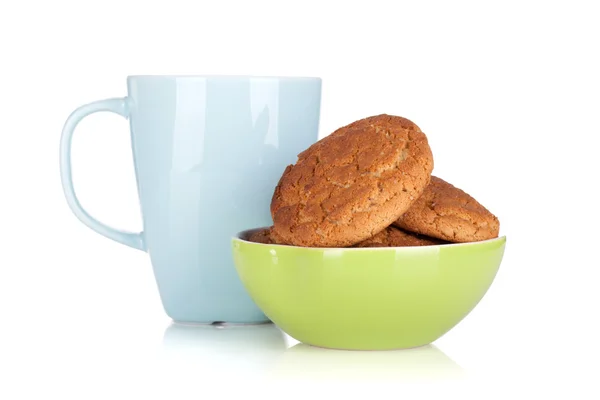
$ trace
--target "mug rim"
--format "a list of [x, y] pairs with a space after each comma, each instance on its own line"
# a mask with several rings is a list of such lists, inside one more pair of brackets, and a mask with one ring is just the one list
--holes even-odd
[[314, 76], [288, 75], [283, 75], [279, 76], [273, 75], [255, 75], [221, 74], [136, 74], [132, 75], [127, 75], [127, 80], [134, 79], [226, 79], [252, 79], [275, 80], [293, 80], [316, 81], [322, 81], [321, 77]]

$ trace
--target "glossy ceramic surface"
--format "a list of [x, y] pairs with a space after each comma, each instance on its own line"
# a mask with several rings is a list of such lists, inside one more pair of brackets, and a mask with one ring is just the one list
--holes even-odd
[[342, 349], [377, 350], [412, 348], [432, 343], [458, 324], [480, 301], [492, 283], [502, 260], [506, 241], [505, 237], [482, 242], [423, 247], [330, 249], [257, 244], [243, 240], [248, 232], [243, 232], [231, 240], [234, 258], [239, 276], [255, 302], [275, 324], [298, 341], [320, 347]]
[[[60, 161], [62, 183], [67, 202], [76, 216], [91, 229], [115, 241], [149, 253], [162, 302], [166, 312], [174, 320], [186, 322], [260, 322], [268, 320], [246, 293], [235, 271], [230, 249], [230, 239], [237, 231], [271, 223], [268, 203], [285, 165], [295, 162], [297, 154], [317, 140], [320, 109], [321, 80], [317, 78], [214, 76], [131, 76], [127, 78], [128, 96], [90, 103], [75, 110], [67, 120], [62, 133]], [[84, 210], [77, 199], [71, 179], [70, 149], [72, 135], [77, 125], [85, 116], [100, 111], [114, 112], [129, 119], [134, 163], [143, 223], [143, 233], [123, 232], [99, 222]]]

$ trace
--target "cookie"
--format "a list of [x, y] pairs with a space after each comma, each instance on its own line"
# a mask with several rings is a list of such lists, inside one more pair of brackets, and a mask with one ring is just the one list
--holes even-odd
[[270, 228], [266, 228], [268, 229], [263, 229], [256, 231], [249, 236], [248, 241], [258, 243], [268, 244], [272, 244], [274, 243], [271, 237], [270, 232]]
[[393, 224], [405, 230], [453, 242], [469, 242], [486, 240], [498, 237], [499, 231], [499, 219], [472, 197], [464, 191], [437, 177], [431, 176], [431, 182], [418, 200]]
[[338, 129], [299, 154], [297, 163], [287, 166], [273, 194], [270, 210], [274, 222], [273, 231], [283, 243], [298, 246], [333, 247], [347, 247], [368, 239], [384, 229], [401, 216], [422, 193], [429, 182], [433, 166], [433, 156], [426, 136], [415, 123], [405, 118], [383, 114], [359, 120]]
[[397, 247], [420, 246], [426, 246], [443, 244], [447, 244], [448, 242], [433, 238], [431, 238], [417, 234], [407, 232], [395, 227], [390, 226], [372, 237], [357, 244], [352, 247]]

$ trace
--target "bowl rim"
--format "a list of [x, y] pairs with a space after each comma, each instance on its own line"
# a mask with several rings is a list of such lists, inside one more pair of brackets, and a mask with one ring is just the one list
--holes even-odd
[[268, 247], [300, 249], [308, 251], [340, 251], [340, 250], [353, 252], [360, 251], [381, 251], [400, 250], [404, 251], [421, 250], [427, 250], [445, 248], [450, 248], [480, 245], [496, 242], [506, 242], [506, 235], [499, 235], [498, 237], [481, 241], [439, 244], [435, 245], [421, 246], [407, 246], [395, 247], [391, 246], [387, 247], [308, 247], [291, 245], [277, 244], [269, 244], [254, 242], [252, 242], [243, 238], [256, 231], [269, 228], [271, 226], [264, 226], [255, 228], [247, 229], [238, 232], [231, 238], [233, 242], [237, 241], [246, 243], [255, 246], [263, 246]]

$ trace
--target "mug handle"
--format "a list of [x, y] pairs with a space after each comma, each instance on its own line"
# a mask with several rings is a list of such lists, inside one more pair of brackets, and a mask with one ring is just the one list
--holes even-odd
[[112, 112], [120, 115], [127, 119], [129, 115], [129, 111], [127, 103], [127, 98], [112, 98], [94, 102], [81, 106], [72, 112], [66, 121], [62, 131], [60, 146], [60, 167], [62, 186], [67, 203], [71, 210], [80, 221], [89, 228], [102, 235], [117, 242], [139, 250], [146, 251], [146, 249], [143, 232], [138, 233], [128, 232], [122, 230], [118, 230], [100, 222], [90, 215], [81, 205], [75, 193], [72, 180], [71, 161], [71, 146], [73, 133], [76, 127], [82, 119], [91, 114], [104, 111]]

